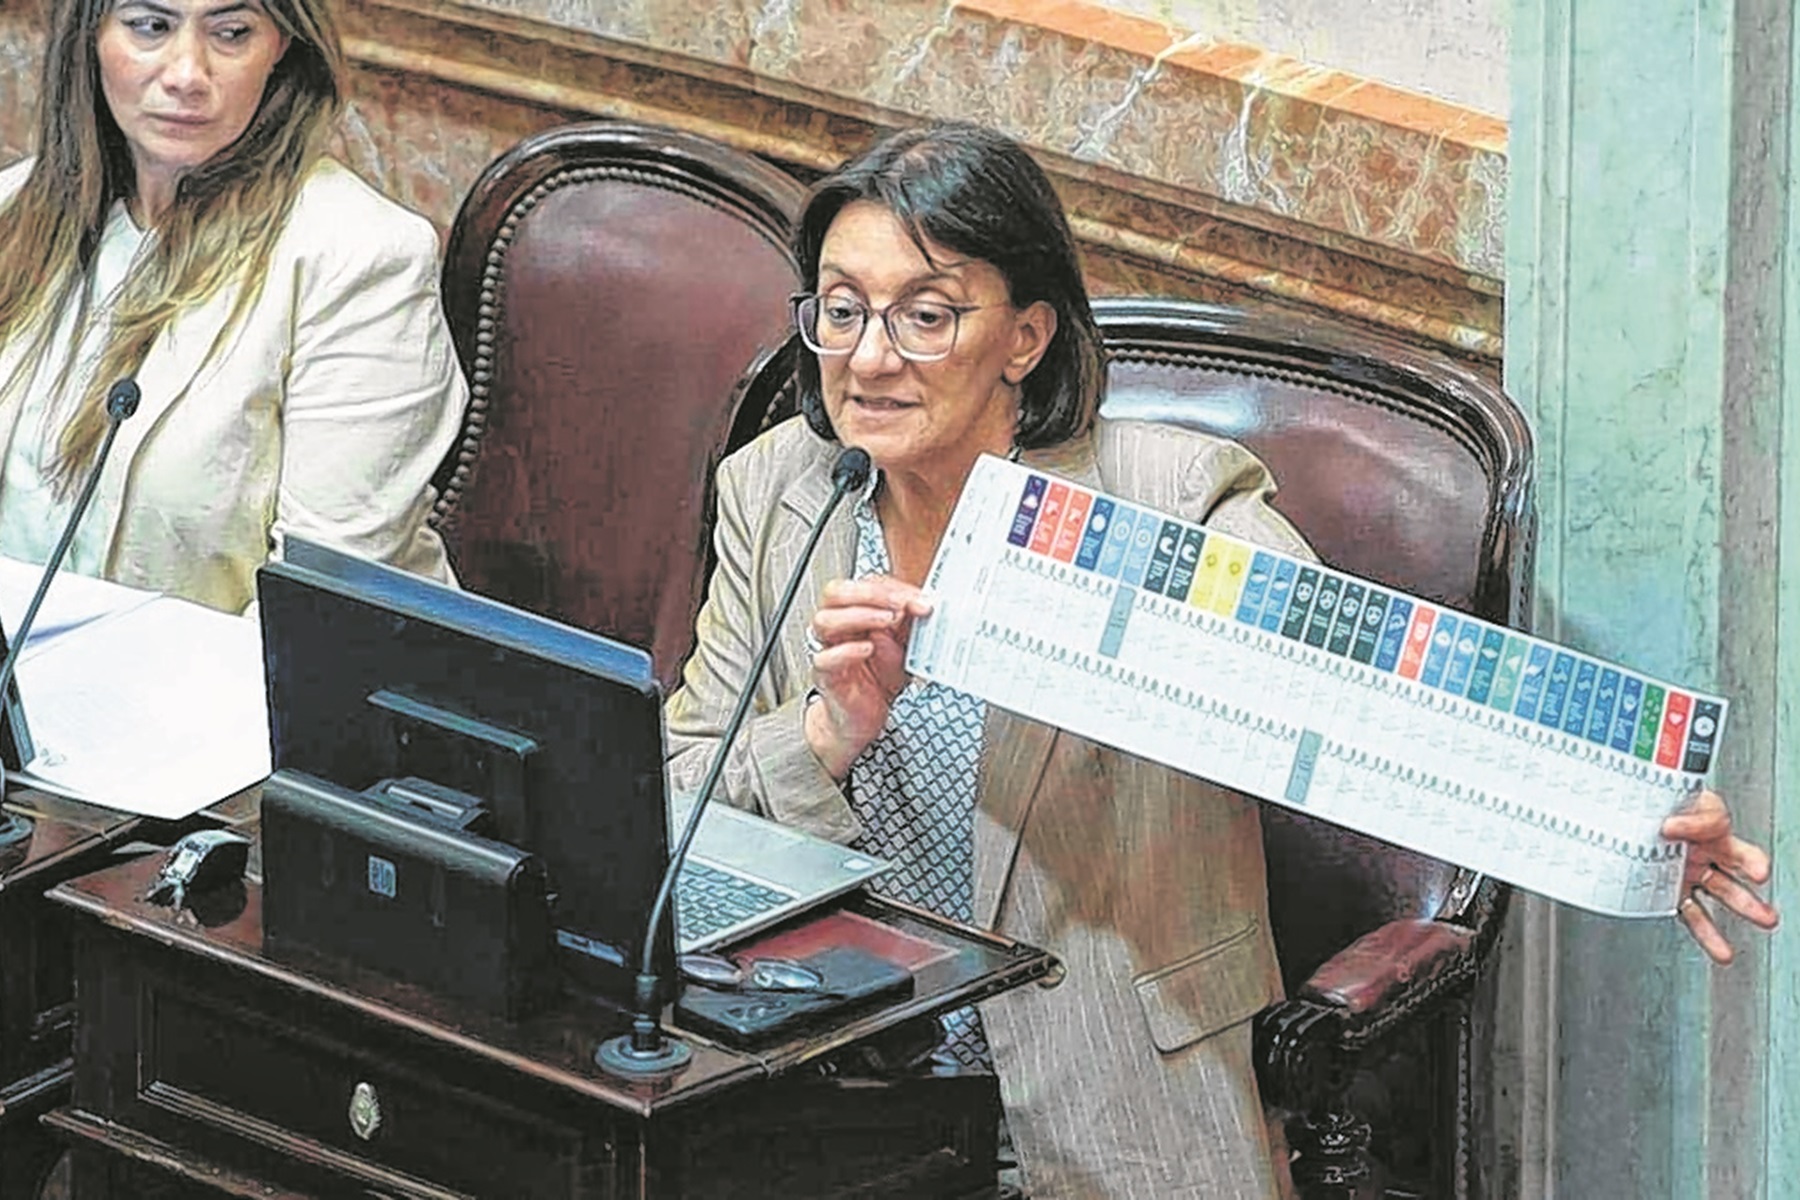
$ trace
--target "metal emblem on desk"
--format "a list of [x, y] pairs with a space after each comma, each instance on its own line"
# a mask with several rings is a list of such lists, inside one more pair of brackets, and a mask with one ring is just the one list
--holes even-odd
[[379, 1097], [374, 1086], [367, 1082], [358, 1082], [353, 1090], [348, 1111], [349, 1123], [354, 1134], [365, 1142], [371, 1140], [381, 1126], [382, 1116]]

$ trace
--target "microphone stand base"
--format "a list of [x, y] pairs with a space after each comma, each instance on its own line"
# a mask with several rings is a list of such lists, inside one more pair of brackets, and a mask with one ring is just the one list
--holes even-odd
[[604, 1070], [612, 1074], [638, 1078], [644, 1078], [675, 1073], [688, 1065], [692, 1058], [692, 1050], [684, 1041], [664, 1035], [659, 1049], [647, 1052], [634, 1049], [631, 1034], [627, 1033], [602, 1042], [594, 1054], [595, 1062]]

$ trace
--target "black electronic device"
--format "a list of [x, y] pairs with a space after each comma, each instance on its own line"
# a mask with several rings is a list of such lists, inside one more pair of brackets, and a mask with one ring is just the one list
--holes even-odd
[[[16, 680], [7, 672], [8, 677], [3, 691], [0, 691], [0, 765], [6, 770], [19, 771], [35, 757], [35, 750]], [[0, 622], [0, 656], [11, 659], [11, 647], [15, 644], [22, 645], [22, 640], [16, 643], [9, 640], [3, 622]], [[6, 840], [0, 833], [0, 844]], [[0, 821], [6, 819], [0, 814]]]
[[723, 727], [712, 760], [656, 892], [641, 947], [638, 972], [633, 985], [633, 1024], [630, 1032], [603, 1042], [594, 1056], [604, 1070], [628, 1077], [645, 1077], [677, 1071], [691, 1059], [691, 1049], [661, 1029], [660, 1014], [665, 991], [655, 960], [669, 961], [673, 949], [665, 951], [647, 933], [664, 927], [671, 897], [706, 808], [721, 779], [730, 750], [746, 720], [759, 683], [827, 523], [846, 495], [865, 486], [873, 465], [869, 454], [859, 447], [845, 447], [832, 468], [832, 490], [820, 513], [815, 517], [785, 587], [770, 616], [762, 643], [752, 662], [734, 708]]
[[[18, 687], [10, 669], [14, 658], [2, 623], [0, 623], [0, 654], [7, 664], [5, 685], [0, 690], [0, 797], [4, 794], [6, 770], [19, 771], [36, 756]], [[0, 853], [15, 848], [22, 854], [32, 835], [33, 823], [28, 817], [0, 809]]]
[[478, 807], [459, 803], [452, 793], [419, 780], [385, 781], [358, 793], [286, 767], [271, 774], [263, 787], [261, 817], [264, 862], [263, 923], [266, 950], [278, 955], [302, 950], [348, 961], [508, 1019], [524, 1018], [555, 992], [550, 915], [543, 864], [538, 855], [472, 831], [483, 823]]
[[[460, 832], [536, 855], [547, 877], [558, 959], [584, 987], [625, 1003], [669, 848], [660, 692], [649, 656], [637, 649], [364, 559], [289, 538], [284, 560], [263, 566], [258, 577], [274, 768], [312, 776], [360, 805], [357, 829], [375, 829], [371, 805], [441, 831], [458, 795], [478, 801], [486, 824]], [[320, 868], [311, 850], [290, 858], [288, 842], [271, 842], [265, 822], [264, 892], [277, 895], [274, 922], [280, 928], [284, 874], [297, 879]], [[336, 934], [306, 930], [333, 915], [328, 907], [292, 908], [283, 936], [293, 943], [336, 944]], [[414, 844], [421, 862], [453, 840], [427, 834]], [[658, 924], [658, 955], [673, 958], [672, 921]], [[489, 912], [505, 908], [492, 893], [478, 905]], [[340, 898], [343, 904], [375, 903], [367, 894]], [[391, 780], [383, 798], [363, 793]]]
[[219, 829], [205, 829], [188, 834], [176, 842], [166, 853], [163, 865], [146, 896], [152, 902], [184, 907], [190, 897], [205, 893], [225, 884], [242, 880], [252, 843], [249, 838], [231, 831]]
[[[0, 629], [0, 723], [0, 767], [20, 771], [35, 755], [21, 699], [14, 680], [16, 667], [48, 589], [62, 561], [91, 499], [122, 422], [134, 414], [140, 404], [141, 392], [134, 379], [126, 378], [113, 383], [105, 399], [108, 427], [85, 482], [72, 507], [66, 523], [44, 567], [43, 574], [10, 645]], [[0, 848], [23, 841], [30, 836], [32, 826], [28, 818], [0, 811]], [[4, 791], [4, 770], [0, 770], [0, 792]]]

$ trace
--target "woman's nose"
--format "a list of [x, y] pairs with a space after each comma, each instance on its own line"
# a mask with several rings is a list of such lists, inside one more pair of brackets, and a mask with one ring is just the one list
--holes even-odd
[[865, 322], [849, 360], [849, 367], [858, 373], [873, 374], [894, 370], [903, 361], [892, 341], [881, 313], [871, 312]]
[[168, 43], [168, 54], [161, 73], [161, 81], [166, 91], [185, 94], [203, 90], [209, 85], [211, 73], [209, 53], [202, 34], [194, 30], [180, 30]]

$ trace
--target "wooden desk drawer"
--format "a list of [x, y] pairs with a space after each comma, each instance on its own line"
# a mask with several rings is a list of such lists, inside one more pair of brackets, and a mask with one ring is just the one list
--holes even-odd
[[355, 1038], [353, 1022], [294, 1029], [162, 980], [145, 980], [139, 1007], [138, 1102], [282, 1153], [388, 1187], [395, 1171], [417, 1184], [405, 1190], [419, 1196], [568, 1197], [586, 1194], [582, 1186], [583, 1137], [579, 1130], [457, 1084], [448, 1065], [422, 1063], [415, 1054], [402, 1063], [372, 1046], [333, 1039], [331, 1032]]
[[[75, 910], [76, 1046], [72, 1099], [48, 1118], [76, 1149], [75, 1200], [151, 1196], [171, 1180], [187, 1194], [304, 1200], [664, 1200], [675, 1197], [787, 1200], [792, 1196], [901, 1200], [993, 1189], [996, 1108], [991, 1081], [931, 1080], [883, 1088], [819, 1078], [802, 1056], [769, 1079], [770, 1065], [696, 1041], [689, 1069], [670, 1080], [626, 1084], [606, 1078], [593, 1061], [595, 1042], [619, 1029], [619, 1014], [574, 996], [525, 1022], [501, 1022], [351, 966], [263, 956], [259, 885], [219, 890], [201, 910], [177, 913], [144, 900], [159, 863], [148, 859], [116, 866], [53, 889], [52, 899]], [[1049, 956], [869, 902], [873, 919], [954, 950], [933, 986], [940, 995], [1049, 968]], [[812, 1049], [824, 1054], [856, 1029], [821, 1034]], [[367, 1085], [360, 1120], [350, 1114], [360, 1085]], [[895, 1021], [920, 1014], [904, 1007], [883, 1015]]]

